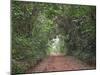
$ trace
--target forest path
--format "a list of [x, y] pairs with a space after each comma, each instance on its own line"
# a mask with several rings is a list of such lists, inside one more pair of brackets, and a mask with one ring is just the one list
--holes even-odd
[[71, 56], [68, 56], [66, 57], [62, 55], [52, 56], [54, 55], [50, 56], [42, 61], [34, 68], [34, 67], [29, 70], [28, 73], [41, 72], [46, 72], [59, 71], [64, 71], [67, 70], [65, 71], [69, 70], [73, 70], [86, 69], [91, 69], [91, 68], [81, 61]]

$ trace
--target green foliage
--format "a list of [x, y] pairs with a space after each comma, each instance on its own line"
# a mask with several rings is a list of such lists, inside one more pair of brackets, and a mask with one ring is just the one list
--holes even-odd
[[25, 73], [26, 72], [28, 67], [29, 67], [29, 64], [24, 62], [19, 62], [15, 60], [12, 60], [12, 71], [13, 69], [12, 74], [16, 74], [14, 73], [18, 74], [21, 73]]
[[[76, 9], [77, 12], [73, 13], [72, 12], [73, 19], [72, 17], [72, 22], [75, 22], [73, 23], [72, 23], [74, 27], [74, 28], [69, 29], [68, 34], [66, 34], [70, 37], [67, 39], [65, 40], [67, 40], [66, 43], [68, 51], [67, 53], [70, 55], [73, 55], [77, 57], [85, 62], [87, 62], [89, 64], [93, 62], [94, 62], [93, 64], [97, 63], [96, 62], [95, 59], [96, 61], [96, 22], [94, 16], [95, 18], [95, 7], [86, 6], [82, 7], [84, 6], [79, 6], [78, 12]], [[74, 12], [76, 10], [73, 10], [77, 8], [76, 7], [71, 7], [74, 9], [70, 11]], [[75, 17], [76, 19], [73, 18]]]
[[[12, 60], [15, 60], [13, 61], [12, 62], [12, 71], [14, 74], [19, 73], [25, 73], [26, 70], [31, 66], [36, 64], [37, 63], [47, 55], [47, 50], [46, 50], [48, 46], [47, 44], [49, 39], [50, 29], [52, 29], [51, 24], [52, 26], [52, 22], [51, 20], [45, 21], [45, 19], [44, 15], [42, 18], [41, 14], [42, 16], [43, 14], [39, 12], [35, 14], [33, 10], [37, 9], [33, 7], [37, 6], [31, 3], [23, 2], [18, 2], [14, 1], [12, 7], [12, 35]], [[44, 16], [44, 19], [44, 21], [40, 20], [43, 19]], [[24, 63], [25, 61], [26, 65]]]

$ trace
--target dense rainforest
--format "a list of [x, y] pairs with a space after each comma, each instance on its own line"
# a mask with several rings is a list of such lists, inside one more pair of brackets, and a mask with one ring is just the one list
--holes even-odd
[[27, 69], [31, 67], [32, 65], [34, 66], [40, 62], [43, 59], [48, 57], [52, 51], [55, 39], [59, 39], [59, 43], [55, 45], [58, 47], [56, 49], [58, 50], [65, 55], [65, 57], [69, 55], [77, 58], [90, 65], [95, 65], [96, 63], [96, 8], [95, 6], [79, 5], [62, 4], [50, 3], [29, 2], [17, 1], [12, 1], [11, 10], [11, 16], [12, 16], [11, 20], [12, 24], [11, 25], [12, 31], [11, 29], [12, 39], [12, 46], [11, 50], [12, 54], [12, 72], [13, 74], [20, 73], [26, 73]]

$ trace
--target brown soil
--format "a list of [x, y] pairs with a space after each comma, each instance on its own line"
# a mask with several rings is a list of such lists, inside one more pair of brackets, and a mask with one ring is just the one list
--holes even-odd
[[33, 67], [30, 69], [29, 69], [28, 73], [41, 72], [46, 72], [59, 71], [64, 71], [75, 70], [86, 69], [90, 69], [94, 68], [87, 65], [81, 61], [71, 56], [68, 56], [66, 57], [62, 55], [58, 55], [56, 56], [50, 56], [47, 58], [46, 58], [42, 61], [35, 67]]

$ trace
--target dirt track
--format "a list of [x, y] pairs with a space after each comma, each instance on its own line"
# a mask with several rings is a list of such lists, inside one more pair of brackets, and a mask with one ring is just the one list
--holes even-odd
[[61, 56], [49, 56], [49, 57], [45, 59], [41, 62], [34, 68], [34, 67], [29, 70], [28, 73], [41, 72], [46, 72], [59, 71], [64, 71], [73, 70], [86, 69], [90, 69], [92, 68], [86, 65], [86, 64], [79, 60], [71, 56], [66, 56], [68, 57], [63, 56], [59, 55]]

